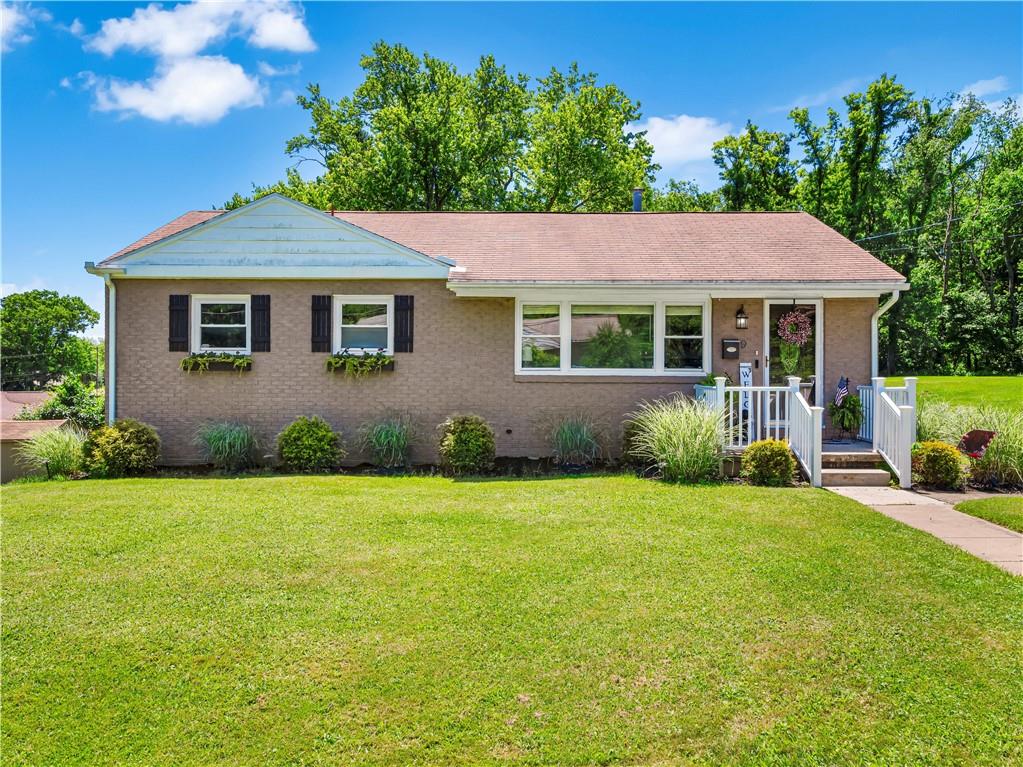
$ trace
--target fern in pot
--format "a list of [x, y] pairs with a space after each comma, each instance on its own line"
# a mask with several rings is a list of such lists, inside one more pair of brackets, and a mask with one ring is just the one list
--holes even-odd
[[854, 435], [858, 433], [862, 423], [861, 401], [858, 395], [851, 394], [844, 397], [840, 403], [832, 402], [828, 404], [828, 413], [834, 427], [838, 429], [843, 436], [843, 441], [849, 441]]

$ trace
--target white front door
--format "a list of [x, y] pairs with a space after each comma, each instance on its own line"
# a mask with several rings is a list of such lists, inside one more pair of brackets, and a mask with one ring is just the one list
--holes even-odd
[[763, 382], [765, 386], [782, 386], [789, 375], [801, 377], [801, 390], [811, 404], [820, 405], [823, 400], [823, 302], [818, 299], [789, 300], [769, 300], [764, 302], [764, 355]]

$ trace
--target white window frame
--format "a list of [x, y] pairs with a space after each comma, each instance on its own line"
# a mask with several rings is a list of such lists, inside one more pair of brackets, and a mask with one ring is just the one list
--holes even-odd
[[664, 368], [670, 372], [687, 372], [691, 373], [695, 371], [705, 375], [703, 368], [707, 367], [706, 342], [706, 307], [703, 307], [701, 322], [701, 335], [668, 335], [667, 330], [667, 307], [692, 307], [701, 308], [700, 304], [664, 301], [662, 305], [663, 319], [663, 332], [660, 339], [662, 350], [662, 355], [666, 354], [667, 341], [671, 339], [680, 340], [701, 340], [702, 346], [702, 363], [700, 369], [688, 368]]
[[392, 356], [394, 347], [394, 295], [332, 295], [332, 350], [335, 354], [345, 352], [355, 355], [365, 354], [368, 350], [359, 348], [347, 349], [341, 345], [342, 331], [341, 322], [344, 304], [385, 304], [387, 311], [387, 347], [379, 351]]
[[[633, 377], [659, 377], [704, 378], [711, 366], [711, 345], [710, 341], [711, 303], [709, 295], [700, 298], [684, 297], [665, 299], [649, 299], [626, 297], [601, 299], [595, 297], [581, 296], [573, 298], [531, 297], [516, 297], [515, 310], [515, 374], [524, 376]], [[654, 307], [654, 359], [652, 368], [635, 369], [601, 368], [572, 368], [571, 363], [571, 308], [573, 304], [600, 305], [638, 305]], [[560, 309], [561, 364], [559, 368], [530, 368], [522, 366], [522, 345], [523, 339], [522, 306], [535, 304], [558, 305]], [[703, 347], [703, 362], [701, 369], [668, 369], [664, 368], [665, 306], [698, 306], [702, 308]]]
[[[227, 354], [246, 355], [251, 354], [252, 330], [251, 296], [238, 294], [202, 294], [191, 296], [191, 316], [190, 331], [191, 341], [190, 346], [192, 354]], [[216, 303], [244, 303], [245, 310], [246, 345], [242, 347], [203, 349], [201, 345], [201, 318], [203, 305]]]

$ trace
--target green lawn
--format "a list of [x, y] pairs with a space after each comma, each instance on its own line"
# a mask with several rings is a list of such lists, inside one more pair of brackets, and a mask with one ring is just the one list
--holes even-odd
[[1019, 532], [1023, 533], [1023, 496], [1006, 496], [967, 501], [957, 504], [955, 508], [965, 513], [978, 517]]
[[909, 764], [1003, 765], [1023, 762], [1023, 581], [853, 502], [818, 489], [680, 488], [624, 476], [454, 482], [439, 478], [269, 477], [244, 479], [159, 479], [26, 484], [2, 489], [3, 704], [1, 745], [5, 764], [157, 765], [656, 764], [758, 765]]
[[[944, 401], [956, 405], [990, 406], [1018, 410], [1023, 409], [1023, 376], [918, 376], [918, 393], [920, 397]], [[890, 377], [885, 380], [892, 386], [904, 386], [904, 377]]]

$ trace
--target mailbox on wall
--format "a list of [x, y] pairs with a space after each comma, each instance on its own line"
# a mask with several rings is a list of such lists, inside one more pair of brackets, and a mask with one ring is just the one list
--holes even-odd
[[739, 339], [722, 339], [721, 344], [721, 359], [736, 359], [739, 357], [740, 343]]

